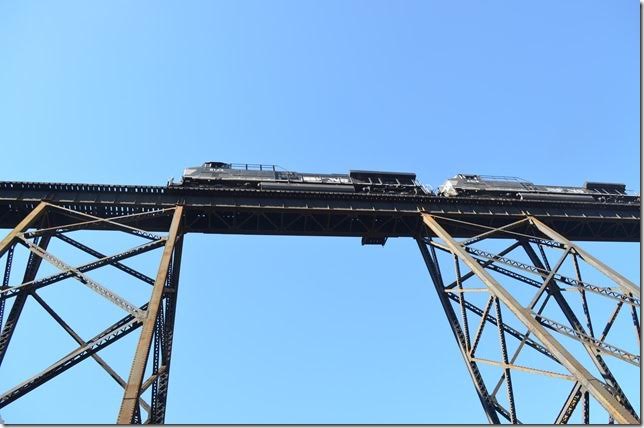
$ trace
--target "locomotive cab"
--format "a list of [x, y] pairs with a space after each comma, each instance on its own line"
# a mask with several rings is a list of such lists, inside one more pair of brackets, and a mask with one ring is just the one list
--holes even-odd
[[209, 168], [227, 169], [231, 169], [231, 164], [228, 163], [211, 161], [212, 162], [205, 162], [202, 167]]
[[480, 181], [480, 177], [479, 175], [471, 174], [458, 174], [457, 177], [465, 180], [468, 182], [478, 182]]

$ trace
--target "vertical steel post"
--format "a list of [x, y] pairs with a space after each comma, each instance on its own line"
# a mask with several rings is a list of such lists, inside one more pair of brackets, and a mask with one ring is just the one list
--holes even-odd
[[[15, 244], [12, 246], [10, 246], [7, 252], [7, 259], [5, 265], [5, 269], [3, 277], [2, 285], [0, 287], [0, 292], [5, 290], [9, 288], [9, 284], [13, 262], [13, 256], [14, 252]], [[3, 325], [4, 315], [5, 301], [6, 299], [3, 293], [0, 297], [0, 331]]]
[[[1, 366], [9, 346], [12, 337], [29, 294], [25, 291], [21, 291], [17, 296], [12, 306], [4, 326], [0, 326], [0, 366]], [[26, 230], [44, 214], [48, 206], [47, 203], [42, 202], [28, 214], [0, 243], [0, 257], [5, 252], [9, 251], [18, 236]], [[29, 255], [27, 264], [23, 278], [23, 283], [34, 280], [42, 262], [42, 259], [32, 252]], [[45, 235], [39, 243], [42, 248], [46, 249], [51, 239], [51, 235]]]
[[180, 227], [183, 214], [183, 206], [178, 206], [175, 210], [172, 220], [167, 241], [164, 249], [149, 303], [142, 326], [140, 338], [138, 342], [129, 377], [116, 423], [123, 424], [132, 424], [139, 413], [139, 398], [144, 375], [156, 322], [163, 295], [172, 256], [178, 239], [180, 235]]
[[496, 424], [500, 423], [495, 407], [484, 383], [477, 364], [469, 358], [469, 347], [463, 331], [460, 326], [455, 312], [446, 296], [440, 272], [437, 267], [437, 261], [429, 252], [425, 243], [418, 239], [417, 243], [433, 282], [436, 289], [439, 300], [447, 317], [450, 327], [455, 338], [467, 367], [469, 373], [472, 379], [480, 401], [489, 423]]
[[[0, 333], [0, 366], [1, 366], [7, 351], [8, 347], [29, 294], [28, 292], [23, 290], [17, 295], [9, 313], [5, 324]], [[23, 278], [23, 283], [34, 280], [43, 259], [33, 253], [30, 253]], [[46, 249], [52, 236], [46, 236], [40, 241], [39, 245], [41, 248]]]
[[155, 384], [157, 387], [153, 395], [154, 404], [151, 410], [151, 414], [149, 419], [151, 424], [163, 424], [165, 421], [165, 417], [169, 378], [174, 329], [174, 325], [177, 295], [179, 283], [180, 270], [183, 242], [183, 238], [181, 235], [176, 243], [171, 270], [171, 277], [168, 282], [169, 288], [165, 302], [165, 321], [162, 325], [162, 329], [161, 333], [162, 337], [160, 350], [161, 356], [161, 370]]

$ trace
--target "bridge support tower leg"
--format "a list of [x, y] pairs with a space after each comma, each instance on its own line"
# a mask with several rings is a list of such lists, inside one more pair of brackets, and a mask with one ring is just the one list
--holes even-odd
[[[0, 409], [4, 407], [88, 358], [93, 358], [124, 391], [117, 423], [164, 423], [165, 415], [183, 239], [182, 229], [183, 207], [154, 210], [143, 210], [129, 214], [111, 213], [107, 217], [76, 211], [72, 208], [41, 202], [6, 236], [0, 241], [0, 258], [3, 262], [4, 273], [0, 290], [0, 374], [14, 332], [26, 302], [34, 300], [79, 346], [29, 379], [0, 394]], [[75, 286], [88, 288], [127, 314], [93, 337], [84, 339], [39, 292], [46, 288], [57, 288], [53, 285], [69, 279], [78, 281]], [[98, 353], [140, 327], [141, 331], [136, 347], [129, 377], [126, 381]], [[93, 271], [102, 269], [115, 268], [129, 275], [130, 281], [147, 283], [152, 288], [144, 302], [136, 296], [136, 304], [128, 297], [124, 297], [132, 288], [120, 294], [93, 278]], [[81, 242], [75, 234], [109, 234], [112, 241], [115, 235], [130, 234], [129, 243], [133, 239], [144, 240], [139, 245], [108, 255]], [[151, 277], [122, 262], [157, 249], [162, 249], [156, 277]], [[153, 218], [157, 225], [156, 230], [168, 229], [166, 237], [137, 227], [138, 220]], [[72, 251], [91, 256], [92, 261], [79, 265], [66, 262], [62, 259]], [[20, 283], [12, 285], [12, 272], [21, 256], [26, 260], [25, 272]], [[37, 276], [43, 261], [56, 269], [54, 274]], [[10, 307], [7, 319], [3, 322], [6, 304]], [[65, 255], [53, 255], [54, 247]], [[138, 284], [133, 287], [139, 296], [141, 291]], [[147, 390], [148, 399], [143, 397]]]
[[[504, 227], [494, 228], [422, 213], [426, 232], [416, 240], [489, 423], [504, 421], [512, 423], [543, 423], [547, 412], [552, 423], [590, 423], [590, 414], [602, 419], [600, 423], [613, 422], [638, 424], [640, 419], [628, 398], [639, 391], [640, 345], [640, 299], [638, 287], [578, 246], [557, 233], [539, 220], [530, 216]], [[448, 233], [450, 221], [473, 230], [472, 237], [458, 241]], [[554, 379], [552, 387], [546, 385], [542, 379]], [[591, 404], [598, 409], [590, 412]], [[482, 249], [486, 244], [491, 250]]]

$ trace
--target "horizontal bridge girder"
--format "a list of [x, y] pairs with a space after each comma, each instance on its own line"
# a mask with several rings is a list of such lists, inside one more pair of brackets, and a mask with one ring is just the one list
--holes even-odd
[[[247, 189], [172, 189], [162, 186], [137, 186], [46, 183], [0, 182], [0, 228], [13, 228], [42, 200], [64, 207], [103, 218], [170, 208], [180, 204], [185, 207], [185, 233], [210, 233], [329, 236], [416, 237], [422, 232], [421, 212], [457, 221], [444, 223], [447, 231], [454, 237], [472, 237], [481, 233], [480, 225], [498, 228], [529, 216], [536, 218], [571, 240], [639, 242], [640, 238], [640, 204], [608, 204], [581, 202], [529, 201], [487, 198], [458, 198], [431, 196], [416, 196], [274, 191], [263, 191]], [[129, 224], [150, 231], [161, 231], [169, 229], [168, 216], [149, 216]], [[51, 213], [50, 223], [54, 225], [63, 221], [63, 214]], [[527, 224], [511, 230], [524, 234], [531, 226]], [[467, 222], [479, 224], [473, 228]]]

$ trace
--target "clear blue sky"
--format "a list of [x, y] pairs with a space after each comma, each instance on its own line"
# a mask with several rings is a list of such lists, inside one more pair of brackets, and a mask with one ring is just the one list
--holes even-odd
[[[343, 173], [351, 169], [414, 170], [424, 183], [435, 187], [458, 172], [520, 176], [536, 183], [578, 185], [587, 180], [622, 182], [635, 192], [640, 191], [639, 82], [639, 3], [635, 1], [356, 1], [19, 1], [0, 1], [0, 180], [158, 184], [205, 160], [278, 164], [290, 170]], [[194, 235], [186, 237], [167, 418], [168, 423], [482, 423], [486, 421], [413, 240], [391, 239], [385, 247], [361, 247], [358, 239]], [[7, 423], [112, 423], [121, 397], [118, 386], [90, 360], [0, 411]], [[0, 376], [3, 391], [71, 350], [74, 345], [32, 305], [12, 345]], [[60, 311], [84, 325], [78, 329], [88, 338], [104, 326], [92, 324], [91, 292], [57, 301]], [[639, 277], [639, 246], [611, 244], [594, 247], [634, 281]], [[105, 357], [127, 377], [129, 362], [121, 356], [135, 348], [133, 340], [123, 342], [123, 352], [107, 351]], [[40, 319], [47, 327], [29, 330]], [[45, 356], [37, 344], [52, 348]]]

